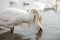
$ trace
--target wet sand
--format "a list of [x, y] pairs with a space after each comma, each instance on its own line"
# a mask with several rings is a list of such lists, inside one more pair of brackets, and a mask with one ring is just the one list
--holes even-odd
[[[2, 34], [0, 34], [0, 40], [32, 40], [28, 38], [29, 39], [23, 39], [23, 36], [19, 34], [14, 33], [12, 34], [9, 32], [11, 31], [7, 32]], [[38, 40], [39, 38], [40, 36], [41, 38], [41, 34], [37, 37], [35, 38]]]
[[0, 40], [11, 40], [13, 37], [14, 40], [18, 40], [22, 39], [19, 35], [15, 34], [12, 35], [10, 32], [7, 32], [0, 35]]
[[[15, 33], [11, 34], [10, 32], [5, 32], [7, 33], [0, 34], [0, 40], [23, 40], [22, 37], [22, 35], [16, 34]], [[26, 40], [27, 40], [27, 39], [26, 38]], [[28, 38], [28, 40], [29, 40], [29, 39]]]

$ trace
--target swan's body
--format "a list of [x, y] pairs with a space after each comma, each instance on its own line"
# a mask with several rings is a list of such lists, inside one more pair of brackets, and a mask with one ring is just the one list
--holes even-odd
[[[12, 34], [14, 30], [14, 26], [17, 26], [21, 24], [22, 23], [27, 23], [29, 27], [30, 24], [34, 26], [34, 25], [39, 25], [39, 27], [41, 27], [41, 23], [40, 26], [38, 22], [40, 20], [38, 19], [39, 11], [36, 9], [32, 9], [30, 13], [29, 13], [26, 11], [14, 8], [8, 8], [6, 9], [5, 9], [1, 11], [0, 12], [0, 26], [4, 26], [8, 28], [11, 28], [11, 32]], [[34, 14], [35, 16], [37, 18], [34, 18]], [[12, 16], [10, 15], [13, 14]], [[6, 18], [7, 18], [7, 19], [6, 20]], [[34, 21], [34, 22], [33, 23], [33, 21]], [[31, 22], [32, 22], [32, 23], [31, 24]], [[35, 24], [35, 23], [36, 23], [37, 24]], [[39, 30], [39, 29], [38, 28], [38, 30]]]
[[[35, 14], [38, 15], [36, 14], [40, 13], [35, 9], [33, 10], [29, 13], [26, 11], [20, 9], [14, 8], [9, 8], [2, 10], [0, 13], [1, 17], [0, 15], [0, 19], [4, 18], [5, 17], [7, 17], [8, 20], [7, 22], [7, 25], [12, 26], [10, 25], [15, 25], [13, 26], [18, 25], [22, 23], [31, 23], [29, 22], [33, 21], [34, 17]], [[15, 14], [15, 16], [12, 15], [12, 17], [11, 16], [11, 14], [10, 16], [11, 18], [9, 20], [8, 18], [10, 18], [8, 16], [8, 14], [10, 14], [10, 13], [13, 14]], [[33, 13], [36, 12], [34, 11], [38, 12], [38, 13]], [[2, 19], [4, 20], [6, 19], [4, 19]], [[10, 28], [10, 27], [9, 26], [9, 28]]]

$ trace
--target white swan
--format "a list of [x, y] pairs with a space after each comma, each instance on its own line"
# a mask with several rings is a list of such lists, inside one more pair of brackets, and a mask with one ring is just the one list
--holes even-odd
[[[29, 22], [33, 21], [34, 17], [34, 15], [37, 15], [38, 18], [39, 14], [39, 11], [36, 9], [32, 9], [30, 13], [27, 12], [23, 10], [15, 8], [9, 8], [5, 9], [1, 11], [0, 12], [0, 16], [1, 14], [0, 19], [0, 20], [5, 21], [7, 22], [3, 22], [5, 23], [3, 24], [2, 22], [2, 25], [7, 26], [5, 27], [12, 28], [14, 26], [16, 26], [22, 23], [31, 23]], [[11, 14], [17, 14], [13, 17], [13, 15], [12, 16], [12, 18], [10, 14], [10, 18], [11, 17], [9, 20], [8, 18], [9, 18], [8, 14], [12, 13]], [[37, 24], [39, 20], [37, 17], [36, 21], [37, 19]], [[4, 19], [6, 19], [5, 16], [6, 18], [7, 16], [7, 21]], [[1, 22], [0, 24], [1, 26]], [[3, 18], [3, 19], [2, 20], [2, 18]]]
[[44, 3], [46, 4], [46, 8], [53, 8], [54, 11], [57, 12], [57, 6], [58, 8], [57, 1], [58, 0], [48, 0]]

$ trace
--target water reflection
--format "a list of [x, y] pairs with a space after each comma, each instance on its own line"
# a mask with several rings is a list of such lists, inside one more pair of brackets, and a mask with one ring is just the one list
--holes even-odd
[[37, 37], [35, 39], [34, 39], [35, 38], [31, 39], [30, 38], [26, 39], [23, 39], [24, 36], [23, 36], [19, 34], [14, 33], [13, 35], [9, 32], [5, 32], [7, 33], [0, 34], [0, 40], [33, 40], [33, 39], [36, 40], [39, 40], [42, 34], [42, 32], [40, 33], [38, 33]]

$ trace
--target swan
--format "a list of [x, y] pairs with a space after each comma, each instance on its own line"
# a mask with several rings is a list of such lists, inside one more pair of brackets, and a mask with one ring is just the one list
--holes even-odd
[[44, 3], [46, 3], [46, 8], [53, 8], [53, 10], [57, 12], [57, 6], [58, 8], [57, 1], [58, 0], [48, 0]]
[[[22, 23], [30, 23], [31, 21], [33, 21], [34, 18], [34, 15], [37, 15], [37, 17], [39, 17], [39, 14], [40, 12], [37, 9], [32, 9], [31, 12], [28, 12], [20, 9], [17, 9], [17, 8], [7, 8], [1, 11], [0, 11], [0, 14], [1, 16], [0, 16], [0, 20], [3, 20], [1, 21], [0, 25], [6, 26], [4, 27], [11, 28], [12, 31], [13, 32], [14, 26], [16, 26]], [[15, 16], [12, 15], [12, 18], [11, 15], [10, 16], [11, 18], [9, 18], [8, 14], [12, 13], [11, 14], [15, 14]], [[38, 24], [39, 24], [38, 21], [39, 21], [39, 18], [36, 19]], [[7, 18], [7, 19], [6, 19]], [[9, 18], [9, 19], [8, 18]]]

